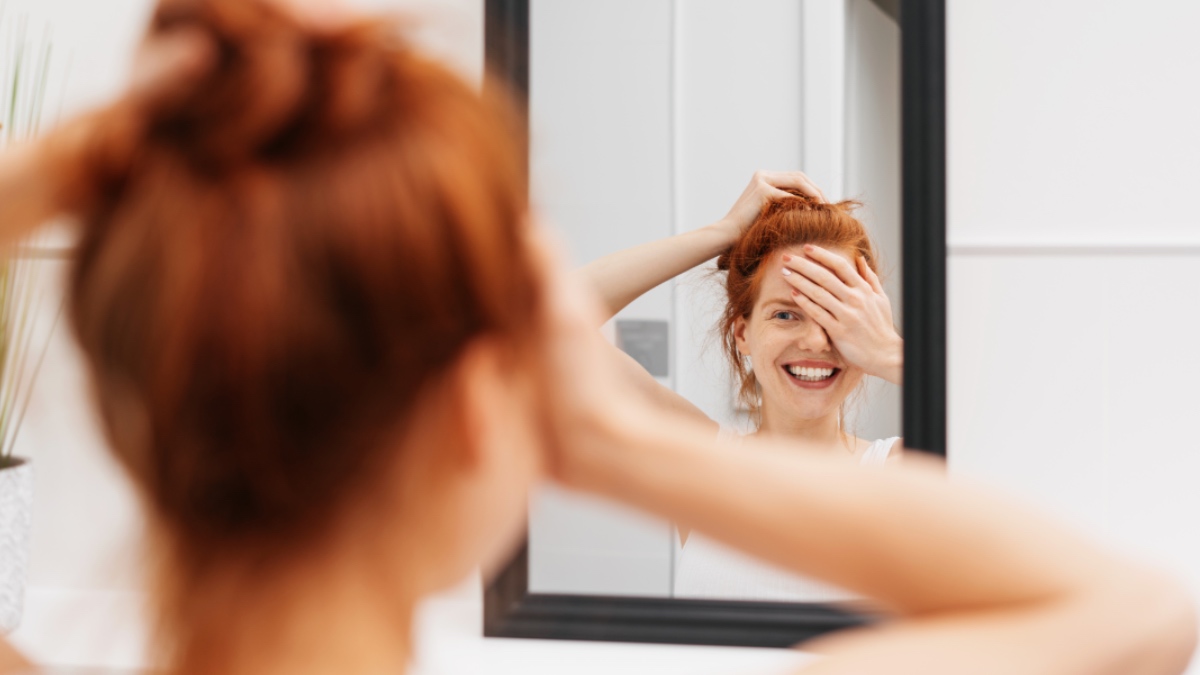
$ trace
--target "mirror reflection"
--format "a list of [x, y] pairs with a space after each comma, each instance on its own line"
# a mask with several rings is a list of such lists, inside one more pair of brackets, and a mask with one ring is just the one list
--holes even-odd
[[[899, 390], [903, 377], [899, 292], [899, 30], [894, 19], [870, 0], [829, 3], [770, 2], [594, 3], [575, 0], [531, 3], [531, 167], [535, 203], [558, 229], [581, 265], [577, 273], [600, 294], [609, 315], [602, 329], [621, 352], [613, 361], [656, 400], [709, 421], [730, 452], [738, 452], [741, 438], [755, 434], [787, 437], [798, 452], [825, 453], [868, 468], [899, 461]], [[832, 603], [853, 599], [843, 591], [760, 563], [680, 523], [666, 523], [590, 498], [547, 487], [534, 496], [530, 519], [530, 592]]]

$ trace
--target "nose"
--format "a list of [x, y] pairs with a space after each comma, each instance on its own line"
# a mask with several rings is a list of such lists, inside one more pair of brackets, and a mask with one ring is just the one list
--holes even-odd
[[797, 346], [803, 350], [813, 352], [827, 352], [832, 350], [832, 343], [826, 331], [814, 322], [807, 320], [801, 332], [797, 337]]

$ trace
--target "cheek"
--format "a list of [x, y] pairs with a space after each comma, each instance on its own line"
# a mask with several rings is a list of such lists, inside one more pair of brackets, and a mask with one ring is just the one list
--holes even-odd
[[847, 368], [843, 376], [843, 382], [842, 386], [845, 390], [850, 391], [858, 387], [862, 382], [865, 376], [865, 372], [857, 368]]
[[746, 332], [746, 342], [751, 351], [756, 357], [761, 356], [768, 359], [773, 358], [772, 353], [778, 351], [787, 341], [787, 336], [778, 329], [764, 323], [751, 323]]

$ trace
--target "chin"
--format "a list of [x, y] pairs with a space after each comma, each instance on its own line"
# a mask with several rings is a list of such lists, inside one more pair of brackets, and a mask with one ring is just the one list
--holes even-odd
[[846, 397], [833, 392], [797, 393], [792, 387], [775, 394], [775, 400], [784, 402], [785, 408], [798, 418], [806, 420], [815, 420], [837, 412]]

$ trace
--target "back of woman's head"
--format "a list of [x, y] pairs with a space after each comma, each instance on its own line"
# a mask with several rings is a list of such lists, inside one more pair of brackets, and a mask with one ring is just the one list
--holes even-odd
[[517, 346], [524, 341], [538, 303], [536, 278], [525, 241], [526, 190], [518, 138], [504, 104], [486, 101], [450, 72], [406, 48], [395, 26], [370, 21], [327, 32], [312, 31], [262, 0], [165, 0], [152, 21], [151, 34], [199, 30], [215, 44], [215, 65], [190, 93], [154, 110], [144, 124], [130, 124], [128, 109], [112, 109], [88, 159], [77, 167], [83, 228], [70, 288], [69, 313], [92, 372], [95, 394], [115, 452], [139, 488], [176, 558], [196, 567], [233, 551], [279, 552], [318, 535], [353, 496], [364, 490], [397, 450], [391, 441], [409, 419], [421, 392], [445, 373], [470, 341], [486, 334]]
[[822, 202], [794, 191], [791, 196], [776, 199], [766, 205], [757, 219], [727, 251], [717, 259], [718, 269], [726, 272], [726, 305], [718, 326], [724, 352], [732, 372], [738, 380], [738, 395], [742, 406], [757, 415], [760, 405], [757, 381], [753, 372], [744, 363], [735, 338], [735, 329], [739, 319], [748, 319], [760, 295], [765, 267], [763, 263], [772, 255], [781, 251], [811, 244], [861, 257], [872, 270], [878, 272], [878, 254], [865, 226], [852, 213], [860, 205], [855, 201]]

